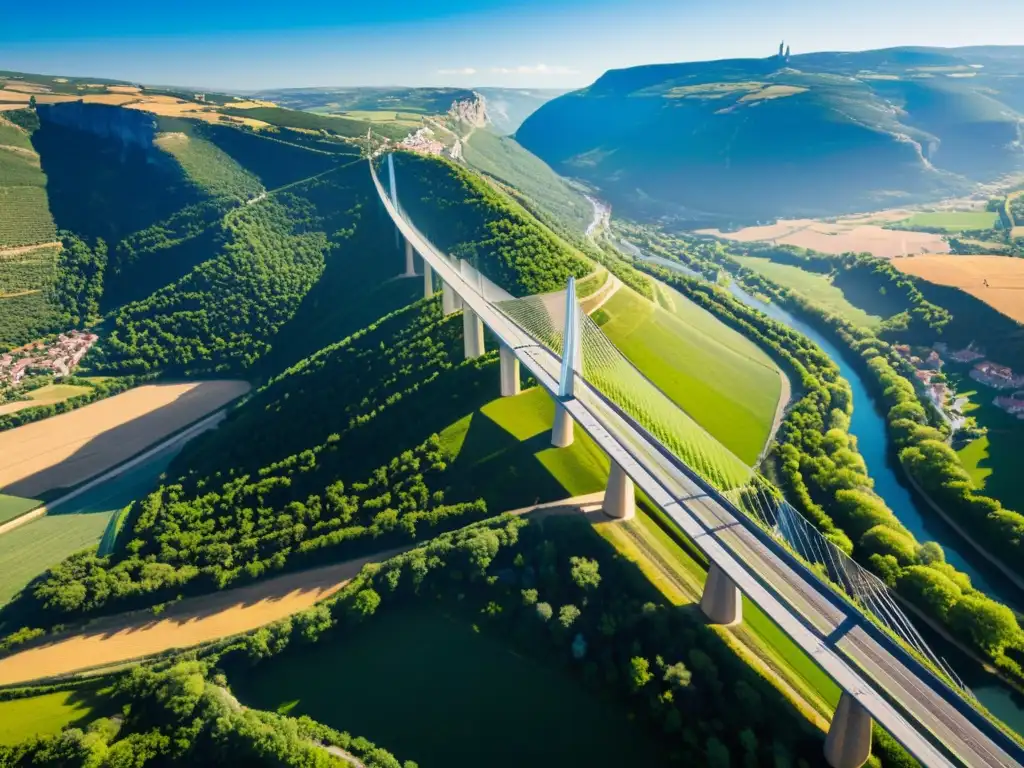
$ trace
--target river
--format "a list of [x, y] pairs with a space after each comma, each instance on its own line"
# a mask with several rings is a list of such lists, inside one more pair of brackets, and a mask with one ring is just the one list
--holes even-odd
[[[876, 409], [866, 384], [859, 372], [850, 365], [838, 347], [816, 329], [775, 304], [762, 301], [743, 290], [733, 281], [728, 288], [735, 298], [810, 338], [833, 360], [851, 387], [853, 407], [850, 428], [875, 484], [874, 488], [897, 517], [919, 541], [935, 541], [943, 547], [947, 562], [968, 575], [975, 587], [1021, 613], [1024, 604], [1018, 588], [981, 560], [951, 528], [933, 515], [926, 516], [921, 513], [910, 491], [901, 481], [900, 470], [892, 465], [885, 418]], [[984, 706], [1017, 732], [1024, 735], [1024, 697], [1009, 689], [948, 643], [923, 626], [919, 626], [934, 650], [946, 658]], [[698, 279], [705, 279], [699, 273], [671, 260], [650, 256], [629, 248], [634, 255]]]

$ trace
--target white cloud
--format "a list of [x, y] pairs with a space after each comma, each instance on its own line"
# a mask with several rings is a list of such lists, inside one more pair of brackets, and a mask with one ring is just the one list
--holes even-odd
[[438, 70], [438, 74], [447, 75], [472, 75], [477, 73], [476, 69], [472, 67], [462, 67], [464, 68], [444, 69]]
[[541, 63], [534, 65], [521, 65], [517, 67], [498, 67], [490, 69], [491, 73], [499, 74], [540, 75], [562, 75], [577, 74], [577, 70], [563, 66], [552, 66]]

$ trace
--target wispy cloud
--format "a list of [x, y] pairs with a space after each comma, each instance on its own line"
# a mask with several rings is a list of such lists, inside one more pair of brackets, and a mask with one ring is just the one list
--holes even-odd
[[490, 72], [496, 74], [544, 75], [561, 75], [578, 74], [577, 70], [563, 66], [552, 66], [541, 63], [534, 65], [522, 65], [515, 67], [496, 67], [491, 69]]
[[447, 75], [472, 75], [477, 73], [477, 69], [470, 67], [462, 67], [464, 68], [442, 69], [438, 69], [438, 74]]

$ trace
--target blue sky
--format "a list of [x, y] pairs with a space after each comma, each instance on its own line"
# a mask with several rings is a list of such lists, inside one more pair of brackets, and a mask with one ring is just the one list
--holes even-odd
[[12, 2], [4, 9], [0, 29], [0, 69], [127, 79], [145, 83], [247, 89], [293, 86], [352, 85], [501, 85], [521, 87], [573, 87], [586, 85], [608, 69], [646, 63], [768, 55], [784, 37], [796, 53], [814, 50], [852, 50], [900, 45], [1022, 44], [1024, 2], [1009, 0], [783, 0], [445, 0], [358, 2], [347, 0], [172, 0], [166, 3], [137, 0], [50, 0], [42, 13], [34, 3]]

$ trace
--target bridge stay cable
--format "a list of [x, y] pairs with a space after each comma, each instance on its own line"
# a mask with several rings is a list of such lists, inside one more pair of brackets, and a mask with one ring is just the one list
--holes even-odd
[[[947, 662], [933, 652], [886, 584], [858, 563], [783, 498], [782, 492], [708, 433], [690, 414], [670, 399], [616, 348], [595, 322], [583, 312], [575, 294], [575, 281], [571, 277], [566, 290], [507, 299], [489, 298], [483, 289], [479, 296], [521, 332], [555, 355], [562, 365], [556, 395], [569, 399], [574, 398], [576, 376], [630, 419], [659, 446], [685, 465], [737, 514], [749, 520], [807, 566], [818, 581], [845, 599], [847, 604], [866, 621], [882, 629], [921, 659], [938, 679], [970, 701], [974, 696]], [[399, 205], [394, 176], [394, 162], [390, 151], [387, 155], [391, 203], [405, 225], [429, 244]], [[371, 167], [383, 150], [373, 151], [368, 135], [368, 151]], [[457, 269], [461, 265], [440, 250], [433, 249]], [[487, 265], [477, 263], [483, 286]]]

